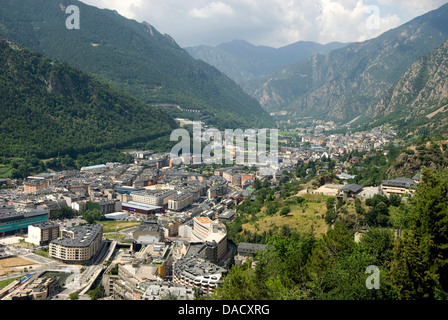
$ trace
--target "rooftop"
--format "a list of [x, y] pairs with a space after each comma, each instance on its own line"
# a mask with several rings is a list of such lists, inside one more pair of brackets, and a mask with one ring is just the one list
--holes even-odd
[[238, 247], [238, 252], [249, 253], [254, 253], [258, 251], [261, 251], [265, 250], [266, 246], [266, 245], [261, 244], [249, 243], [241, 242]]
[[67, 231], [72, 231], [76, 235], [72, 238], [68, 237], [64, 238], [60, 238], [52, 241], [52, 243], [59, 245], [70, 247], [87, 247], [91, 245], [91, 244], [102, 230], [102, 225], [96, 224], [90, 224], [92, 225], [68, 228]]
[[193, 218], [199, 220], [197, 221], [203, 224], [207, 224], [212, 222], [212, 220], [210, 218], [206, 217], [197, 217]]
[[155, 210], [163, 208], [162, 207], [138, 202], [132, 201], [128, 201], [130, 202], [123, 203], [123, 206], [132, 207], [130, 208], [145, 210], [150, 210], [148, 211]]
[[412, 179], [406, 178], [395, 178], [397, 179], [388, 180], [384, 180], [382, 181], [382, 185], [386, 186], [399, 187], [412, 188], [416, 188], [416, 184]]
[[340, 188], [341, 191], [346, 192], [358, 193], [359, 192], [362, 190], [362, 186], [355, 184], [348, 184], [350, 185], [346, 185]]

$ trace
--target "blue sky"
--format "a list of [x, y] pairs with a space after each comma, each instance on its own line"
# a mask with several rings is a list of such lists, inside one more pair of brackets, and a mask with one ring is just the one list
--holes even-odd
[[246, 40], [254, 44], [280, 47], [301, 40], [318, 42], [323, 44], [334, 41], [345, 42], [362, 41], [373, 38], [412, 19], [429, 11], [436, 9], [447, 2], [446, 0], [324, 0], [135, 0], [82, 0], [83, 2], [102, 8], [114, 9], [127, 18], [148, 22], [162, 33], [168, 33], [183, 47], [198, 45], [215, 45], [237, 39]]

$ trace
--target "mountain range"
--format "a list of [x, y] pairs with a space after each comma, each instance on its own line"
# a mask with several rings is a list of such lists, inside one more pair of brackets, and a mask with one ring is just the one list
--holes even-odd
[[[448, 40], [448, 3], [437, 9], [416, 18], [373, 39], [362, 42], [353, 43], [346, 46], [332, 51], [326, 55], [318, 54], [288, 66], [264, 78], [248, 81], [242, 84], [245, 90], [258, 100], [265, 109], [270, 112], [287, 111], [286, 118], [291, 119], [305, 117], [312, 117], [317, 119], [332, 120], [342, 124], [361, 119], [365, 122], [371, 121], [372, 114], [368, 110], [374, 110], [376, 106], [392, 87], [415, 61], [439, 47], [444, 41]], [[382, 108], [377, 107], [377, 113]]]
[[185, 48], [189, 54], [196, 58], [204, 61], [220, 70], [238, 83], [240, 83], [268, 75], [289, 65], [316, 54], [326, 54], [333, 50], [346, 46], [344, 43], [334, 42], [324, 45], [315, 42], [307, 41], [300, 41], [277, 49], [269, 46], [256, 46], [244, 40], [234, 40], [234, 41], [223, 43], [215, 47], [202, 45], [198, 46]]
[[385, 123], [394, 124], [403, 132], [410, 134], [419, 133], [426, 136], [444, 133], [448, 127], [448, 119], [447, 115], [448, 107], [448, 41], [445, 41], [442, 45], [416, 61], [411, 66], [389, 90], [379, 103], [367, 110], [366, 116], [371, 118], [371, 126], [379, 125]]
[[[141, 101], [155, 105], [174, 106], [174, 108], [162, 108], [172, 115], [179, 115], [179, 109], [186, 110], [180, 115], [202, 117], [205, 122], [218, 128], [249, 128], [272, 127], [273, 122], [268, 113], [263, 110], [257, 101], [245, 93], [235, 82], [218, 70], [202, 61], [194, 59], [167, 34], [161, 34], [150, 24], [124, 18], [114, 11], [94, 7], [75, 0], [2, 0], [0, 8], [0, 37], [6, 38], [53, 59], [66, 62], [130, 93]], [[78, 6], [80, 13], [80, 29], [66, 29], [66, 21], [69, 17], [65, 9], [70, 5]]]

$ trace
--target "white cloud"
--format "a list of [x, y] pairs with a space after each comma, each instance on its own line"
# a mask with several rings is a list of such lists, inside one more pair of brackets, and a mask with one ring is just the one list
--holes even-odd
[[195, 8], [191, 10], [188, 14], [190, 16], [197, 18], [209, 18], [217, 16], [226, 15], [230, 16], [234, 14], [234, 12], [232, 8], [228, 5], [222, 2], [212, 2], [201, 8]]
[[[324, 43], [335, 41], [346, 42], [361, 41], [375, 37], [392, 28], [396, 27], [412, 18], [437, 8], [447, 0], [300, 0], [176, 0], [83, 0], [84, 2], [104, 8], [116, 9], [122, 15], [140, 21], [146, 21], [155, 26], [160, 32], [169, 34], [182, 46], [205, 44], [214, 45], [236, 39], [243, 39], [258, 45], [281, 46], [301, 40], [313, 41]], [[372, 17], [373, 12], [367, 10], [372, 6], [379, 8], [378, 16]]]
[[136, 11], [138, 11], [138, 8], [142, 6], [144, 1], [142, 0], [130, 0], [126, 1], [118, 0], [82, 0], [82, 2], [95, 6], [99, 8], [105, 8], [109, 9], [116, 10], [122, 15], [128, 18], [133, 19], [137, 19]]

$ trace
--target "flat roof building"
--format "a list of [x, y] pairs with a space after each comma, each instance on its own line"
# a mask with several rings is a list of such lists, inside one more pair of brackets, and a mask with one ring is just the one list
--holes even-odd
[[417, 188], [417, 184], [414, 180], [406, 178], [395, 178], [397, 179], [387, 180], [383, 180], [381, 186], [382, 193], [387, 196], [388, 195], [394, 194], [398, 195], [409, 194], [413, 194]]
[[128, 201], [130, 202], [122, 203], [122, 210], [124, 211], [128, 211], [129, 213], [133, 213], [141, 216], [145, 216], [154, 215], [158, 213], [163, 213], [164, 211], [163, 207], [149, 204], [132, 201]]
[[13, 206], [0, 206], [0, 234], [10, 234], [18, 232], [27, 231], [28, 226], [41, 223], [48, 222], [49, 211], [41, 206], [37, 206], [22, 208], [17, 208]]
[[168, 200], [168, 209], [176, 211], [179, 211], [187, 207], [193, 203], [193, 194], [188, 192], [189, 193], [182, 193]]
[[225, 254], [227, 250], [227, 231], [225, 225], [217, 221], [213, 221], [206, 217], [194, 217], [193, 220], [193, 228], [191, 231], [191, 240], [194, 241], [212, 242], [216, 242], [217, 246], [217, 250], [216, 257], [217, 260], [221, 259]]
[[87, 262], [96, 254], [100, 247], [103, 234], [103, 229], [102, 225], [96, 224], [85, 226], [81, 226], [70, 228], [63, 230], [63, 238], [59, 238], [50, 242], [49, 253], [50, 257], [61, 261], [65, 263], [82, 264]]
[[179, 284], [199, 289], [206, 294], [211, 294], [222, 282], [222, 277], [227, 274], [227, 270], [202, 258], [192, 255], [187, 255], [175, 263], [173, 273], [173, 282]]
[[59, 237], [59, 224], [48, 222], [44, 222], [44, 223], [33, 225], [28, 226], [28, 234], [27, 241], [36, 245], [37, 246], [44, 244], [48, 244], [51, 241]]
[[167, 205], [169, 200], [177, 196], [177, 191], [173, 190], [147, 190], [143, 191], [137, 191], [130, 193], [133, 201], [152, 205], [159, 206], [163, 206]]

